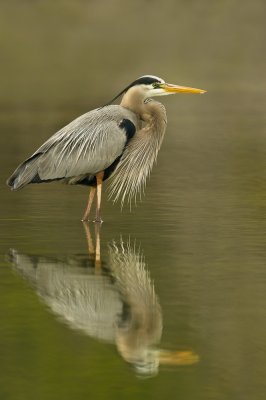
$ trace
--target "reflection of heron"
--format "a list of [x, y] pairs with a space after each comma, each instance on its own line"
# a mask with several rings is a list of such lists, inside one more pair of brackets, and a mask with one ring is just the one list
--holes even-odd
[[178, 93], [204, 93], [204, 90], [167, 84], [161, 78], [147, 75], [136, 80], [124, 89], [114, 100], [121, 95], [124, 95], [120, 105], [110, 105], [88, 112], [73, 121], [50, 138], [29, 158], [20, 165], [6, 183], [14, 190], [19, 189], [30, 183], [40, 183], [60, 180], [70, 184], [79, 184], [91, 186], [90, 196], [83, 220], [88, 220], [95, 193], [97, 190], [96, 221], [101, 221], [100, 212], [102, 182], [115, 172], [110, 188], [112, 197], [116, 200], [120, 197], [124, 201], [126, 194], [131, 199], [141, 191], [151, 170], [162, 142], [166, 126], [166, 113], [163, 105], [150, 99], [151, 97]]
[[[155, 347], [160, 342], [162, 331], [162, 317], [160, 305], [142, 255], [130, 242], [124, 244], [122, 240], [118, 243], [112, 243], [109, 247], [109, 263], [107, 268], [100, 263], [99, 254], [95, 256], [95, 262], [87, 256], [79, 256], [64, 258], [54, 258], [30, 256], [11, 251], [11, 260], [16, 267], [36, 288], [38, 293], [44, 302], [73, 329], [77, 329], [92, 337], [111, 343], [115, 343], [120, 354], [127, 362], [134, 366], [139, 374], [152, 375], [157, 372], [159, 364], [180, 365], [191, 364], [197, 361], [197, 357], [192, 351], [174, 352], [159, 349]], [[93, 247], [88, 225], [85, 225], [89, 248], [92, 258]], [[97, 242], [100, 236], [97, 231]], [[99, 243], [96, 246], [99, 252]]]

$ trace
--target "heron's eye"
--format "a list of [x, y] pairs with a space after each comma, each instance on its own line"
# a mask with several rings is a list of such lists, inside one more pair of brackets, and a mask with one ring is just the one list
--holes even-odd
[[157, 82], [156, 82], [152, 84], [154, 89], [160, 88], [161, 83]]

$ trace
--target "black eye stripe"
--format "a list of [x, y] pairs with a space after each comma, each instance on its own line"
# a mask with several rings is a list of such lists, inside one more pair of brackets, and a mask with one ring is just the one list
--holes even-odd
[[130, 84], [127, 89], [128, 89], [134, 86], [143, 84], [147, 85], [156, 84], [158, 85], [162, 83], [162, 82], [157, 80], [159, 79], [151, 76], [144, 76], [140, 78], [139, 78]]
[[142, 77], [138, 79], [131, 84], [134, 85], [143, 84], [150, 85], [148, 84], [158, 83], [158, 80], [152, 77]]

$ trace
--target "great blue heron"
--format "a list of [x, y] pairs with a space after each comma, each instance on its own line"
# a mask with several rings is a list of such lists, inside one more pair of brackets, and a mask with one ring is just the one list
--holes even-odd
[[[115, 200], [121, 197], [122, 204], [127, 194], [130, 199], [138, 194], [143, 188], [159, 151], [165, 131], [167, 122], [165, 107], [161, 103], [151, 100], [151, 97], [179, 93], [204, 93], [204, 90], [193, 88], [168, 84], [163, 79], [150, 75], [146, 75], [139, 78], [126, 87], [106, 106], [93, 110], [79, 117], [60, 130], [44, 143], [33, 155], [18, 166], [6, 183], [15, 191], [31, 183], [38, 183], [55, 181], [59, 180], [69, 184], [78, 184], [91, 186], [87, 207], [82, 219], [88, 220], [95, 193], [97, 190], [96, 216], [94, 221], [101, 222], [100, 213], [102, 182], [113, 174], [113, 178], [110, 185], [110, 195]], [[122, 94], [123, 98], [120, 105], [108, 105]]]

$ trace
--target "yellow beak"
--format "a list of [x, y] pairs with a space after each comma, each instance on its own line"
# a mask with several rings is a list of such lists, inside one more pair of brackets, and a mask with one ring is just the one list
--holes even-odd
[[198, 94], [202, 94], [206, 92], [205, 90], [194, 88], [182, 86], [164, 83], [159, 86], [166, 92], [171, 93], [187, 93]]

